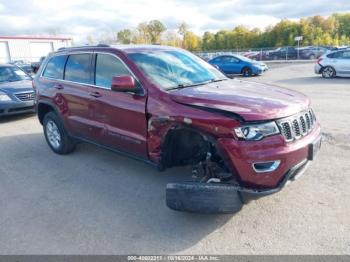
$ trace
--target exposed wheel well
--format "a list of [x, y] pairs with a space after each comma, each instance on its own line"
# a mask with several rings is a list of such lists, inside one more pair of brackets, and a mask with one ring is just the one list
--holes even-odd
[[43, 120], [45, 115], [49, 112], [54, 111], [53, 107], [49, 105], [44, 103], [40, 103], [38, 106], [37, 111], [38, 117], [41, 124], [43, 124]]
[[200, 133], [199, 131], [188, 128], [182, 128], [176, 129], [169, 130], [165, 138], [162, 148], [162, 158], [161, 163], [164, 168], [167, 168], [175, 166], [194, 165], [206, 159], [209, 152], [211, 157], [211, 161], [215, 162], [220, 165], [224, 166], [225, 165], [222, 158], [218, 153], [215, 143], [212, 138]]

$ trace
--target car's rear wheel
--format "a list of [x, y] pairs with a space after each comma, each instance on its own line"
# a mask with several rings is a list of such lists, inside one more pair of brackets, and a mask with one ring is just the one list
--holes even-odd
[[49, 112], [44, 116], [43, 127], [46, 140], [48, 144], [53, 151], [58, 154], [67, 154], [71, 152], [75, 149], [75, 145], [76, 145], [74, 141], [68, 134], [63, 125], [61, 121], [58, 117], [54, 112]]
[[314, 54], [310, 54], [312, 55], [309, 55], [309, 59], [312, 60], [316, 59], [316, 56]]
[[244, 67], [242, 70], [242, 74], [244, 77], [248, 77], [252, 75], [252, 71], [251, 68], [247, 67]]
[[334, 68], [330, 66], [325, 66], [327, 67], [323, 68], [322, 73], [322, 77], [325, 78], [332, 78], [336, 76], [336, 72]]

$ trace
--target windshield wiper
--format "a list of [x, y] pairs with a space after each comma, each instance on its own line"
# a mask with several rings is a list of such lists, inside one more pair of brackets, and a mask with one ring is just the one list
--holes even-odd
[[203, 82], [191, 84], [179, 84], [176, 86], [165, 89], [167, 90], [171, 90], [182, 89], [184, 88], [197, 86], [204, 85], [209, 83], [223, 81], [228, 79], [223, 78], [225, 79], [211, 79]]

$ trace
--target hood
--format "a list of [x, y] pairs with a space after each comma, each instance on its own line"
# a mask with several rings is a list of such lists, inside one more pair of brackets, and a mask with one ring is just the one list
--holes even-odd
[[29, 91], [33, 91], [33, 89], [32, 84], [30, 80], [21, 80], [23, 81], [5, 82], [0, 82], [0, 91], [3, 91], [7, 93], [15, 93]]
[[276, 119], [289, 116], [308, 108], [310, 104], [310, 100], [304, 95], [298, 92], [287, 89], [251, 82], [236, 80], [228, 80], [214, 83], [205, 85], [185, 88], [172, 91], [169, 94], [174, 101], [183, 104], [193, 106], [204, 107], [229, 112], [240, 115], [246, 121], [256, 121]]

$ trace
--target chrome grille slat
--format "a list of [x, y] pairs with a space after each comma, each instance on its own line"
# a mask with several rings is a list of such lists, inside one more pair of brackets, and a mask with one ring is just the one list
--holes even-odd
[[18, 93], [14, 95], [20, 100], [23, 101], [30, 101], [34, 100], [34, 92], [26, 92], [24, 93]]
[[313, 130], [313, 128], [316, 122], [316, 119], [314, 115], [312, 109], [305, 111], [292, 116], [278, 120], [277, 119], [277, 123], [280, 129], [281, 133], [284, 137], [287, 142], [289, 142], [300, 138], [306, 135]]

